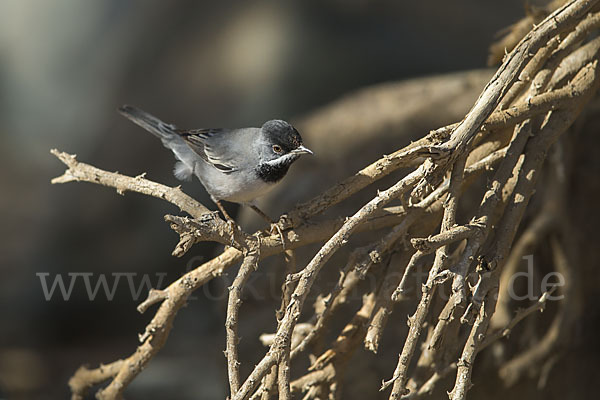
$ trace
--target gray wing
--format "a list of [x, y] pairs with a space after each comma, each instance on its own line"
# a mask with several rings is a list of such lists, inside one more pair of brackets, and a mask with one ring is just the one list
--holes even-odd
[[259, 155], [255, 154], [256, 141], [258, 133], [260, 132], [260, 128], [243, 128], [241, 129], [208, 129], [178, 130], [177, 132], [191, 149], [220, 171], [224, 173], [229, 173], [243, 169], [249, 166], [255, 166]]
[[189, 147], [206, 161], [222, 172], [226, 173], [230, 173], [238, 169], [238, 162], [236, 162], [236, 153], [233, 148], [232, 143], [232, 130], [219, 128], [213, 128], [210, 129], [177, 130], [177, 132], [184, 140]]

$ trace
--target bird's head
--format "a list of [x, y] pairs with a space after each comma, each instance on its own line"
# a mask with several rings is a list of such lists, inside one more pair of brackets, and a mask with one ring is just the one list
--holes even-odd
[[282, 120], [270, 120], [263, 124], [261, 130], [264, 140], [261, 151], [262, 159], [266, 162], [272, 165], [285, 164], [289, 165], [303, 154], [313, 154], [313, 152], [303, 145], [301, 136], [297, 130], [290, 124]]

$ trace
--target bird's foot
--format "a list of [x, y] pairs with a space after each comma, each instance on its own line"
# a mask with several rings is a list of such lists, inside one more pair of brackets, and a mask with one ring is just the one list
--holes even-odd
[[281, 227], [278, 222], [272, 222], [270, 225], [270, 229], [269, 233], [272, 235], [278, 234], [284, 250], [286, 250], [286, 246], [285, 237], [281, 228]]
[[235, 239], [237, 231], [235, 230], [240, 229], [237, 225], [234, 220], [230, 219], [226, 219], [226, 222], [228, 229], [230, 237], [230, 245], [231, 247], [235, 247], [236, 240]]
[[238, 230], [242, 231], [241, 230], [241, 229], [237, 224], [229, 215], [225, 209], [220, 201], [213, 198], [213, 200], [223, 215], [228, 226], [231, 238], [231, 243], [229, 244], [233, 247], [235, 247], [235, 243], [236, 243], [235, 239], [237, 231]]
[[284, 250], [286, 250], [285, 239], [282, 228], [280, 222], [276, 222], [265, 213], [256, 206], [251, 203], [247, 205], [251, 208], [268, 223], [270, 224], [270, 229], [267, 233], [271, 235], [278, 234]]

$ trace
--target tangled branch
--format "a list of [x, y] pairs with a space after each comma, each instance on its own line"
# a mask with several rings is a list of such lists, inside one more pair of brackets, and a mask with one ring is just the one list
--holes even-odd
[[[95, 396], [99, 399], [117, 399], [165, 344], [177, 313], [194, 291], [236, 264], [243, 262], [229, 290], [226, 323], [226, 351], [231, 399], [269, 398], [276, 393], [285, 400], [303, 392], [306, 398], [337, 397], [341, 390], [343, 375], [351, 356], [362, 346], [376, 354], [395, 307], [411, 296], [408, 278], [419, 268], [428, 271], [409, 324], [394, 373], [381, 385], [381, 391], [392, 387], [390, 399], [415, 398], [432, 393], [446, 375], [457, 373], [449, 397], [454, 400], [466, 398], [476, 357], [483, 349], [507, 336], [519, 321], [544, 307], [552, 291], [545, 292], [535, 304], [513, 316], [505, 286], [526, 248], [531, 247], [540, 232], [551, 236], [556, 269], [568, 278], [573, 271], [560, 238], [566, 235], [564, 224], [549, 218], [545, 207], [513, 245], [532, 195], [547, 196], [556, 216], [564, 205], [558, 200], [565, 184], [536, 188], [539, 177], [554, 170], [545, 161], [597, 90], [600, 83], [598, 68], [599, 38], [594, 38], [600, 22], [597, 0], [577, 0], [564, 4], [556, 1], [535, 27], [516, 44], [462, 122], [443, 127], [404, 148], [385, 156], [309, 201], [300, 204], [280, 217], [284, 243], [277, 234], [231, 232], [223, 219], [179, 190], [137, 177], [104, 171], [76, 160], [75, 156], [51, 150], [69, 169], [51, 183], [85, 181], [115, 188], [120, 195], [130, 190], [164, 199], [189, 215], [164, 217], [181, 237], [172, 254], [180, 257], [201, 241], [213, 241], [227, 246], [221, 254], [184, 275], [162, 290], [153, 289], [137, 309], [143, 313], [156, 303], [160, 305], [141, 336], [139, 348], [126, 358], [95, 369], [80, 368], [70, 380], [73, 399], [81, 399], [92, 386], [109, 381]], [[276, 331], [262, 337], [268, 350], [246, 378], [240, 376], [238, 323], [242, 316], [242, 291], [252, 273], [259, 268], [262, 259], [287, 251], [290, 264], [284, 283]], [[507, 362], [499, 372], [509, 384], [519, 378], [526, 367], [548, 359], [551, 347], [565, 336], [560, 324], [569, 321], [566, 311], [574, 292], [567, 287], [562, 290], [567, 298], [550, 333], [532, 350]], [[358, 232], [373, 231], [377, 239], [351, 252], [335, 286], [318, 295], [313, 314], [302, 322], [308, 296], [329, 259], [346, 247]], [[413, 170], [379, 193], [350, 216], [314, 218], [386, 176], [408, 166]], [[361, 308], [347, 320], [347, 324], [325, 348], [316, 346], [317, 338], [323, 343], [325, 327], [346, 299], [350, 290], [365, 290]], [[479, 203], [464, 220], [458, 210], [466, 196], [478, 192], [472, 188], [480, 175], [489, 179]], [[290, 252], [313, 243], [323, 243], [305, 267], [297, 271]], [[311, 348], [309, 370], [292, 380], [295, 360]], [[365, 289], [359, 289], [358, 283], [368, 275], [378, 284]], [[438, 295], [441, 288], [451, 289], [447, 300]]]

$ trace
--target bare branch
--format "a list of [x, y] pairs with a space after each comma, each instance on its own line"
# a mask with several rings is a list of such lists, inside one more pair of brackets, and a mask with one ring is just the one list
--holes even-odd
[[534, 304], [524, 309], [518, 309], [515, 315], [505, 328], [499, 330], [487, 336], [480, 346], [479, 351], [484, 349], [495, 341], [502, 338], [509, 336], [515, 326], [523, 319], [537, 311], [543, 312], [545, 308], [549, 296], [555, 291], [556, 287], [554, 287], [549, 291], [544, 292]]
[[258, 268], [258, 261], [260, 257], [259, 250], [260, 246], [256, 243], [253, 243], [247, 253], [235, 279], [229, 289], [229, 294], [227, 310], [227, 316], [225, 325], [227, 334], [226, 347], [226, 353], [230, 386], [231, 395], [235, 394], [239, 388], [240, 383], [239, 370], [240, 365], [237, 348], [240, 339], [237, 331], [240, 307], [242, 302], [241, 297], [241, 293], [244, 285], [252, 272]]
[[[430, 268], [414, 313], [408, 320], [409, 328], [393, 375], [380, 389], [393, 386], [390, 399], [413, 398], [429, 395], [442, 378], [456, 370], [455, 384], [449, 396], [454, 400], [466, 398], [477, 353], [494, 341], [507, 336], [519, 321], [544, 307], [551, 292], [547, 292], [531, 307], [506, 317], [505, 280], [528, 245], [547, 239], [539, 234], [566, 230], [558, 216], [562, 201], [545, 201], [513, 249], [513, 241], [544, 165], [548, 149], [568, 129], [599, 86], [597, 62], [600, 51], [600, 38], [593, 37], [600, 26], [599, 0], [557, 1], [532, 18], [541, 22], [514, 47], [463, 121], [431, 131], [427, 136], [379, 160], [280, 217], [281, 234], [233, 232], [222, 219], [179, 190], [147, 180], [143, 176], [129, 177], [78, 162], [73, 155], [51, 150], [68, 168], [54, 183], [85, 181], [115, 188], [120, 195], [129, 190], [167, 200], [192, 217], [166, 215], [165, 219], [180, 236], [173, 255], [182, 256], [200, 241], [211, 241], [227, 246], [220, 255], [190, 271], [161, 290], [152, 289], [137, 310], [144, 312], [157, 303], [156, 312], [140, 336], [140, 346], [128, 357], [95, 369], [80, 368], [69, 382], [74, 399], [82, 399], [89, 388], [109, 379], [109, 383], [97, 393], [97, 399], [116, 399], [162, 348], [171, 330], [175, 316], [195, 290], [242, 261], [229, 293], [226, 323], [226, 349], [231, 399], [269, 399], [277, 391], [280, 398], [289, 399], [303, 391], [305, 398], [338, 398], [350, 358], [363, 342], [368, 350], [376, 352], [394, 307], [412, 295], [406, 291], [407, 277], [419, 266]], [[243, 287], [261, 259], [286, 252], [286, 267], [275, 334], [260, 336], [268, 349], [245, 380], [240, 375], [238, 327]], [[501, 377], [508, 383], [514, 382], [534, 363], [552, 363], [548, 353], [566, 336], [561, 324], [569, 326], [574, 307], [568, 297], [562, 305], [548, 334], [533, 347], [502, 366]], [[337, 283], [319, 293], [306, 323], [298, 324], [307, 298], [325, 265], [356, 233], [386, 229], [349, 254]], [[349, 218], [331, 211], [332, 217], [311, 219], [403, 166], [413, 170], [386, 190], [378, 193]], [[325, 327], [357, 289], [363, 296], [363, 305], [329, 344]], [[322, 245], [306, 266], [297, 272], [294, 250], [319, 241]], [[571, 273], [563, 244], [551, 235], [553, 254], [557, 270]], [[291, 381], [291, 368], [311, 345], [314, 354], [309, 354], [310, 368], [298, 379]], [[478, 207], [466, 196], [482, 174], [488, 180]], [[377, 284], [366, 291], [358, 283], [366, 276]], [[541, 202], [553, 196], [552, 185], [544, 185]], [[440, 298], [441, 287], [453, 289], [449, 300]], [[414, 374], [408, 374], [415, 355], [419, 358]], [[521, 28], [514, 30], [511, 41], [524, 34]], [[500, 305], [496, 320], [491, 320], [499, 297]], [[403, 206], [383, 208], [394, 199]], [[401, 248], [410, 238], [413, 248]], [[573, 297], [571, 285], [564, 292]]]
[[469, 143], [483, 123], [496, 107], [503, 96], [525, 66], [539, 49], [547, 43], [548, 39], [576, 25], [579, 20], [583, 18], [590, 8], [596, 4], [598, 0], [575, 0], [556, 10], [524, 37], [508, 56], [484, 90], [471, 110], [460, 124], [453, 132], [449, 141], [431, 150], [443, 154], [453, 153], [453, 157], [457, 157], [464, 147]]
[[118, 360], [106, 365], [100, 365], [98, 368], [91, 370], [82, 365], [70, 379], [68, 383], [72, 393], [71, 400], [83, 400], [87, 393], [88, 389], [95, 385], [115, 376], [121, 368], [123, 362], [122, 360]]
[[173, 188], [145, 179], [143, 174], [134, 178], [115, 173], [104, 171], [90, 165], [77, 161], [75, 156], [54, 149], [50, 152], [61, 160], [68, 168], [62, 176], [52, 179], [51, 183], [56, 184], [77, 181], [81, 181], [93, 183], [115, 188], [119, 194], [123, 195], [127, 191], [136, 192], [155, 197], [165, 200], [179, 207], [179, 209], [198, 219], [206, 218], [207, 214], [211, 216], [211, 212], [204, 206], [181, 191], [179, 187]]

